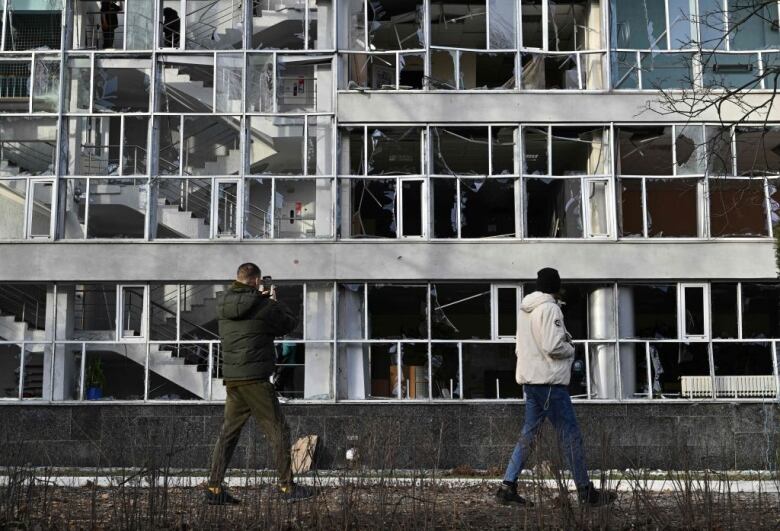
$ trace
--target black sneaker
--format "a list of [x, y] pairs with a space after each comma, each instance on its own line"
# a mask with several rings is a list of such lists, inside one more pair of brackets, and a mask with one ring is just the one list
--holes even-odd
[[593, 507], [599, 507], [608, 505], [612, 503], [617, 499], [617, 495], [615, 492], [611, 491], [596, 489], [591, 481], [586, 487], [581, 487], [577, 489], [578, 493], [579, 502], [585, 505], [589, 505]]
[[522, 507], [533, 507], [534, 504], [517, 494], [517, 490], [516, 485], [509, 485], [505, 483], [502, 483], [495, 495], [498, 502], [503, 505], [512, 505]]
[[205, 495], [206, 502], [210, 505], [236, 505], [241, 503], [240, 499], [232, 496], [224, 486], [216, 488], [207, 488]]
[[289, 502], [295, 502], [307, 499], [316, 496], [316, 492], [315, 489], [301, 485], [293, 484], [292, 486], [280, 487], [280, 492], [282, 500]]

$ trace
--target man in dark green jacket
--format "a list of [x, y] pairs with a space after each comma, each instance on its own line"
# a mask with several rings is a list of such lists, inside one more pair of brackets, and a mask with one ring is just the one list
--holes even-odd
[[217, 295], [217, 314], [222, 347], [222, 371], [227, 393], [223, 425], [214, 450], [206, 499], [210, 504], [234, 504], [240, 502], [222, 485], [225, 473], [238, 441], [242, 428], [252, 415], [274, 448], [279, 476], [279, 489], [286, 500], [296, 500], [309, 497], [313, 494], [304, 487], [294, 484], [291, 468], [290, 445], [290, 432], [280, 407], [273, 384], [269, 380], [275, 369], [276, 352], [273, 339], [291, 332], [297, 326], [297, 319], [285, 305], [276, 301], [270, 286], [262, 286], [261, 271], [257, 265], [248, 262], [239, 267], [236, 280], [227, 290]]

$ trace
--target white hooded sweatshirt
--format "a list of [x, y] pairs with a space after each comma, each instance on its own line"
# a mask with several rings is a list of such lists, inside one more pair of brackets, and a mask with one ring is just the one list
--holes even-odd
[[516, 380], [518, 384], [552, 384], [569, 385], [571, 372], [575, 349], [571, 342], [571, 336], [565, 328], [562, 311], [552, 295], [536, 291], [524, 297], [518, 317], [516, 347], [517, 364], [516, 369]]

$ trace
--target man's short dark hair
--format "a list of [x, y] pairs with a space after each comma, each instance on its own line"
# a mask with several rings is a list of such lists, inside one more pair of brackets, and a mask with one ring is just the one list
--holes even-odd
[[260, 276], [261, 272], [260, 268], [254, 263], [242, 263], [238, 268], [236, 277], [238, 281], [243, 282], [249, 281]]

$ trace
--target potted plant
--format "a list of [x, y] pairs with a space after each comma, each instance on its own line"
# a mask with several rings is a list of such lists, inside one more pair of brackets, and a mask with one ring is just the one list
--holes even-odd
[[95, 357], [89, 364], [86, 370], [85, 381], [86, 379], [86, 396], [87, 400], [97, 400], [103, 398], [103, 390], [106, 384], [101, 362], [99, 357]]

